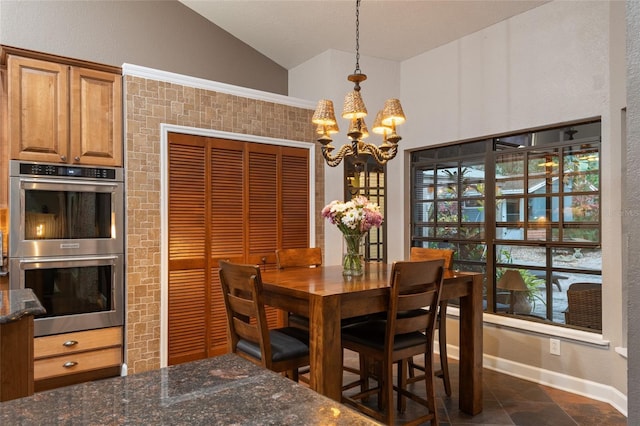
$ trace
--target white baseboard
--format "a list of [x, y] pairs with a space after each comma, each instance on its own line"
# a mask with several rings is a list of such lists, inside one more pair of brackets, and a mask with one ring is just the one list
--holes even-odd
[[[550, 371], [485, 354], [483, 357], [483, 367], [487, 369], [558, 389], [563, 391], [572, 393], [610, 404], [624, 416], [628, 416], [627, 407], [627, 396], [622, 393], [613, 387], [556, 372]], [[459, 348], [456, 346], [447, 345], [448, 357], [459, 360]], [[437, 345], [434, 346], [437, 352]]]

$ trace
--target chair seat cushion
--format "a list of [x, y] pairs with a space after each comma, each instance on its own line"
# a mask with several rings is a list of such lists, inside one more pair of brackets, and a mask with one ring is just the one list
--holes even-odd
[[[272, 361], [276, 362], [309, 355], [308, 334], [305, 330], [293, 327], [284, 327], [286, 328], [274, 329], [269, 331], [272, 355]], [[261, 352], [258, 344], [242, 339], [238, 341], [237, 349], [257, 359], [261, 359]]]
[[[428, 313], [428, 309], [413, 309], [415, 310], [400, 311], [396, 314], [398, 318], [409, 318], [422, 315]], [[387, 312], [381, 312], [371, 316], [371, 320], [385, 320], [386, 322], [387, 316]]]
[[[301, 315], [295, 314], [289, 314], [288, 319], [289, 325], [300, 328], [308, 330], [309, 328], [309, 318]], [[344, 327], [370, 319], [370, 315], [364, 315], [362, 316], [353, 317], [349, 318], [345, 318], [341, 320], [341, 326]], [[386, 312], [381, 314], [386, 318]]]
[[309, 318], [305, 316], [300, 315], [291, 313], [288, 317], [288, 321], [289, 325], [309, 330]]
[[[359, 323], [342, 328], [342, 336], [343, 342], [352, 342], [368, 346], [377, 350], [384, 350], [386, 327], [386, 320], [372, 320], [363, 323]], [[427, 338], [423, 333], [417, 332], [410, 332], [412, 333], [399, 334], [394, 337], [394, 350], [398, 350], [427, 343]]]

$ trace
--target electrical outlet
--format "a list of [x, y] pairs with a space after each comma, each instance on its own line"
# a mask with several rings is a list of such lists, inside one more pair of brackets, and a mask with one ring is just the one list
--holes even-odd
[[561, 354], [560, 345], [560, 339], [550, 338], [550, 353], [554, 355], [559, 355]]

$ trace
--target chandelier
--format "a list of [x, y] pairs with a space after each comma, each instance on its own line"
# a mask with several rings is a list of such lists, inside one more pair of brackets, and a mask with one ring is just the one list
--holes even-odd
[[359, 64], [359, 14], [360, 0], [356, 0], [356, 61], [354, 73], [349, 75], [347, 80], [354, 83], [354, 89], [345, 96], [342, 118], [350, 120], [349, 128], [347, 133], [350, 143], [345, 144], [333, 155], [335, 148], [332, 143], [331, 135], [339, 132], [332, 101], [327, 99], [320, 100], [312, 118], [312, 123], [317, 124], [318, 141], [322, 146], [322, 154], [329, 166], [335, 167], [347, 156], [357, 157], [361, 154], [369, 154], [382, 166], [397, 155], [398, 143], [402, 138], [396, 133], [396, 125], [401, 124], [406, 120], [399, 99], [388, 99], [385, 103], [383, 109], [378, 112], [372, 128], [372, 132], [383, 135], [383, 143], [379, 146], [364, 141], [369, 135], [364, 119], [367, 115], [367, 110], [360, 93], [360, 83], [366, 80], [367, 76], [361, 72]]

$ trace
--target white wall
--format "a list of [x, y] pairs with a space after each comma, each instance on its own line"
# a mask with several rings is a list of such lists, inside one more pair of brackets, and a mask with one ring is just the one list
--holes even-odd
[[[621, 190], [620, 186], [621, 156], [621, 109], [625, 104], [624, 77], [624, 4], [620, 2], [575, 2], [555, 1], [408, 60], [402, 63], [402, 101], [408, 115], [419, 118], [408, 123], [404, 148], [415, 148], [476, 138], [593, 117], [602, 118], [602, 178], [603, 318], [603, 338], [610, 341], [610, 347], [606, 348], [563, 341], [564, 355], [557, 358], [549, 354], [548, 336], [528, 335], [485, 326], [485, 354], [574, 376], [604, 385], [596, 396], [606, 399], [611, 389], [620, 406], [621, 395], [626, 393], [626, 360], [617, 354], [613, 348], [624, 345], [621, 298]], [[389, 185], [389, 192], [407, 193], [409, 171], [404, 169]], [[606, 369], [592, 367], [607, 364]]]
[[628, 285], [628, 313], [629, 335], [629, 366], [628, 381], [629, 385], [628, 400], [629, 411], [628, 424], [632, 425], [640, 424], [640, 341], [640, 285], [638, 278], [640, 270], [640, 176], [637, 171], [640, 166], [640, 107], [640, 42], [640, 2], [627, 1], [627, 31], [628, 37], [627, 64], [628, 76], [627, 91], [628, 95], [627, 134], [626, 159], [626, 176], [625, 195], [626, 205], [625, 224], [627, 247], [625, 254], [629, 267], [626, 271], [626, 281]]
[[[625, 103], [624, 46], [624, 2], [579, 2], [555, 1], [403, 62], [400, 67], [401, 97], [408, 122], [400, 129], [402, 151], [388, 166], [387, 202], [388, 254], [389, 261], [406, 257], [409, 244], [409, 151], [415, 149], [600, 116], [602, 123], [603, 289], [603, 338], [600, 346], [563, 339], [561, 357], [549, 355], [549, 335], [529, 333], [484, 323], [485, 366], [503, 370], [610, 402], [626, 413], [626, 359], [615, 352], [615, 347], [625, 345], [621, 300], [622, 277], [621, 248], [621, 109]], [[352, 70], [336, 65], [349, 63], [348, 55], [340, 60], [334, 56], [315, 59], [330, 67], [323, 67], [314, 62], [311, 70], [304, 68], [308, 63], [290, 71], [289, 95], [303, 98], [332, 96], [335, 102], [349, 87], [321, 87], [322, 93], [313, 92], [301, 79], [302, 72], [316, 72], [319, 81], [333, 84], [322, 72], [336, 72], [345, 75]], [[325, 168], [327, 201], [342, 196], [342, 171]], [[327, 226], [325, 252], [340, 243], [338, 232]], [[364, 85], [363, 94], [372, 92], [371, 85]], [[456, 335], [449, 337], [449, 344], [457, 345]], [[363, 70], [373, 75], [371, 68], [362, 66]], [[376, 91], [380, 82], [373, 80]]]

